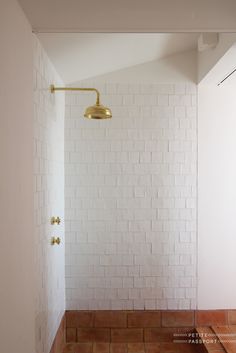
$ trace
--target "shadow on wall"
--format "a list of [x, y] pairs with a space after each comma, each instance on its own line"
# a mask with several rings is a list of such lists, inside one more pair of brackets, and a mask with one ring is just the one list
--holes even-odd
[[171, 69], [174, 72], [179, 73], [180, 79], [182, 75], [184, 79], [185, 78], [194, 83], [197, 83], [197, 53], [196, 51], [192, 51], [187, 53], [182, 53], [171, 56], [168, 57], [160, 61], [162, 62], [163, 60], [163, 69], [164, 71], [166, 65], [166, 67], [167, 73], [163, 72], [162, 74], [163, 76], [167, 76]]
[[[95, 80], [97, 84], [102, 84], [105, 82], [115, 83], [119, 82], [120, 84], [129, 82], [130, 83], [148, 83], [152, 82], [153, 84], [158, 83], [169, 84], [187, 82], [197, 83], [197, 53], [195, 50], [193, 51], [184, 52], [169, 56], [160, 60], [158, 60], [147, 62], [120, 70], [112, 72], [107, 74], [94, 77], [90, 78], [94, 81]], [[70, 84], [70, 86], [78, 85], [78, 81]], [[83, 80], [84, 85], [91, 80], [89, 79], [87, 80]]]

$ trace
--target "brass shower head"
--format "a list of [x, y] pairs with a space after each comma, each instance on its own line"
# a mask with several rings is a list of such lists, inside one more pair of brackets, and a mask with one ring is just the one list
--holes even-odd
[[53, 85], [51, 85], [50, 88], [51, 93], [53, 93], [56, 91], [92, 91], [96, 92], [97, 95], [96, 104], [87, 108], [83, 116], [89, 119], [107, 119], [112, 117], [112, 113], [110, 109], [100, 104], [100, 94], [98, 90], [94, 88], [84, 88], [64, 87], [56, 87]]
[[88, 118], [89, 119], [107, 119], [112, 117], [112, 114], [110, 109], [104, 106], [99, 104], [95, 104], [95, 105], [88, 107], [85, 112], [84, 117]]

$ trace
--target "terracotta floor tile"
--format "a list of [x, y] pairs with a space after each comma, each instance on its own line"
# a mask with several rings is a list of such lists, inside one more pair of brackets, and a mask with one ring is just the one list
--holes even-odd
[[216, 338], [215, 335], [214, 331], [209, 327], [204, 326], [202, 327], [196, 327], [194, 330], [193, 336], [188, 337], [188, 339], [192, 341], [196, 341], [203, 340], [203, 339], [211, 337], [212, 338]]
[[145, 353], [145, 348], [144, 343], [128, 343], [128, 353]]
[[201, 345], [206, 347], [209, 351], [214, 351], [214, 353], [215, 353], [215, 350], [221, 350], [222, 346], [221, 345], [218, 341], [217, 335], [211, 327], [206, 327], [202, 326], [204, 327], [197, 327], [196, 330], [199, 335], [200, 336], [195, 338], [203, 341], [203, 343]]
[[111, 343], [110, 346], [110, 353], [126, 353], [128, 352], [127, 345], [126, 343]]
[[235, 333], [236, 333], [236, 325], [231, 325], [229, 326], [232, 332]]
[[65, 349], [64, 352], [65, 353], [92, 353], [92, 343], [77, 343], [75, 344], [67, 344]]
[[[159, 343], [154, 343], [92, 343], [73, 343], [67, 344], [67, 347], [63, 351], [63, 353], [195, 353], [200, 352], [196, 345], [175, 343]], [[215, 350], [209, 352], [213, 353], [223, 353], [222, 351]], [[235, 351], [229, 351], [229, 353], [235, 353]]]
[[190, 344], [186, 343], [187, 344], [177, 343], [176, 345], [176, 349], [178, 349], [178, 352], [183, 353], [195, 353], [199, 352], [199, 345], [194, 344]]
[[228, 321], [229, 325], [236, 325], [236, 310], [229, 310], [228, 313]]
[[230, 326], [213, 326], [212, 328], [218, 337], [222, 345], [228, 353], [235, 353], [236, 351], [236, 333], [231, 330]]
[[[179, 333], [186, 335], [193, 330], [190, 328], [151, 328], [147, 329], [144, 329], [144, 338], [145, 342], [174, 342], [172, 341], [178, 338], [175, 334], [181, 334]], [[183, 339], [186, 337], [180, 337], [179, 338]]]
[[110, 343], [97, 343], [97, 342], [93, 344], [93, 353], [110, 353]]
[[75, 311], [71, 310], [66, 312], [66, 327], [92, 327], [93, 325], [94, 316], [94, 312], [90, 311]]
[[70, 353], [71, 349], [70, 351], [70, 347], [74, 344], [68, 343], [66, 344], [65, 345], [63, 349], [63, 353]]
[[162, 343], [160, 344], [161, 352], [162, 353], [179, 353], [180, 351], [179, 352], [177, 345], [179, 344], [171, 343]]
[[161, 350], [160, 343], [145, 343], [145, 349], [146, 349], [145, 353], [161, 353]]
[[196, 322], [196, 326], [205, 326], [222, 325], [226, 325], [228, 324], [227, 311], [225, 310], [197, 310], [195, 314]]
[[162, 322], [162, 327], [193, 327], [194, 325], [194, 311], [184, 311], [180, 310], [182, 311], [163, 311], [162, 313], [162, 317], [161, 324]]
[[160, 327], [161, 323], [161, 313], [160, 311], [152, 312], [145, 312], [141, 311], [143, 312], [138, 312], [128, 313], [128, 327], [142, 327], [146, 328], [151, 327]]
[[67, 311], [65, 315], [66, 317], [66, 327], [72, 328], [73, 327], [77, 327], [77, 315], [78, 311], [70, 310], [72, 311]]
[[67, 328], [66, 331], [66, 342], [76, 342], [77, 340], [77, 329], [75, 328]]
[[[217, 349], [215, 350], [216, 349], [212, 350], [208, 353], [225, 353], [227, 352], [223, 349], [219, 350]], [[200, 353], [198, 351], [195, 353]], [[206, 351], [205, 351], [202, 353], [206, 353]], [[236, 351], [232, 352], [235, 353], [235, 352]]]
[[181, 345], [178, 343], [161, 343], [160, 348], [161, 346], [161, 353], [183, 353], [183, 346], [179, 346]]
[[172, 329], [154, 328], [150, 328], [148, 329], [144, 329], [144, 341], [147, 342], [168, 342], [173, 341], [173, 331]]
[[96, 328], [78, 328], [77, 331], [77, 341], [80, 342], [110, 342], [110, 329]]
[[104, 327], [112, 328], [117, 327], [117, 328], [121, 327], [126, 328], [127, 326], [127, 313], [124, 311], [96, 311], [95, 314], [94, 326], [97, 327], [101, 327], [106, 328]]
[[129, 328], [127, 329], [112, 329], [111, 332], [111, 341], [114, 342], [127, 342], [125, 343], [132, 342], [143, 342], [143, 329], [135, 329]]

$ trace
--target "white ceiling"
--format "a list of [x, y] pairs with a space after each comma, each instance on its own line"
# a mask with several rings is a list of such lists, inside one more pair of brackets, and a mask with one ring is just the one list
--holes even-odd
[[48, 54], [55, 67], [65, 83], [68, 84], [78, 81], [118, 70], [158, 59], [180, 52], [196, 49], [198, 34], [160, 34], [150, 33], [142, 34], [120, 33], [108, 33], [104, 34], [92, 33], [39, 33], [38, 37]]
[[218, 32], [222, 31], [227, 32], [236, 30], [236, 0], [126, 0], [41, 0], [18, 0], [25, 12], [32, 26], [36, 31], [57, 32], [57, 31], [64, 32], [68, 31], [79, 32], [186, 32], [190, 31], [195, 32], [205, 32], [209, 31]]

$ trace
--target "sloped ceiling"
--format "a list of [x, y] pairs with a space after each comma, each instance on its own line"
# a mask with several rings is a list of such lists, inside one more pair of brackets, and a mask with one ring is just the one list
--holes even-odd
[[81, 80], [100, 75], [147, 62], [163, 58], [171, 55], [175, 53], [196, 49], [198, 34], [147, 34], [115, 33], [111, 34], [79, 33], [40, 33], [38, 37], [48, 54], [55, 67], [65, 83], [68, 84]]

